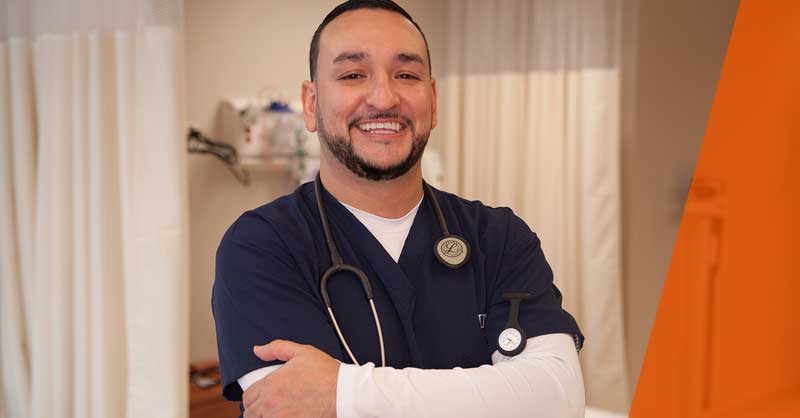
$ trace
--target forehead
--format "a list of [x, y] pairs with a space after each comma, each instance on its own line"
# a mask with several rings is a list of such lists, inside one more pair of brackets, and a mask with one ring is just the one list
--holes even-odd
[[344, 13], [329, 23], [320, 36], [319, 62], [323, 65], [331, 65], [333, 57], [343, 52], [363, 51], [371, 55], [383, 53], [392, 54], [403, 52], [412, 52], [426, 58], [426, 49], [424, 39], [413, 23], [400, 14], [392, 11], [377, 9], [359, 9]]

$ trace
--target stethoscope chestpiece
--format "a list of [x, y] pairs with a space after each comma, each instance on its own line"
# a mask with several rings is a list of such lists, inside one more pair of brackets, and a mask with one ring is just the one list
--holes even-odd
[[465, 239], [457, 235], [450, 234], [441, 209], [432, 189], [427, 183], [423, 183], [425, 191], [428, 195], [443, 234], [443, 236], [436, 241], [434, 245], [434, 252], [439, 261], [444, 265], [452, 269], [457, 269], [464, 265], [468, 260], [470, 255], [470, 247]]
[[470, 248], [465, 239], [457, 235], [447, 234], [438, 239], [434, 246], [434, 252], [439, 261], [446, 266], [453, 269], [457, 269], [464, 265], [469, 258], [470, 252]]

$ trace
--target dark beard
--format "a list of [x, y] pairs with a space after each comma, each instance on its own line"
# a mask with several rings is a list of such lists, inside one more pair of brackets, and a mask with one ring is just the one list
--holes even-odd
[[[411, 150], [406, 158], [399, 163], [385, 168], [375, 166], [357, 155], [349, 138], [332, 135], [326, 130], [318, 112], [316, 120], [318, 135], [338, 161], [359, 177], [374, 181], [392, 180], [400, 177], [407, 173], [421, 158], [426, 147], [430, 132], [417, 136], [410, 119], [405, 121], [407, 127], [411, 132], [414, 139]], [[368, 119], [392, 118], [397, 119], [398, 115], [379, 114], [381, 115], [370, 115]], [[349, 122], [348, 131], [359, 122], [362, 118]]]

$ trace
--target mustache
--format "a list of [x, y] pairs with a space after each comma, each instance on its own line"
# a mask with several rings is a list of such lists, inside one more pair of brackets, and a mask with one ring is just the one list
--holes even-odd
[[352, 128], [358, 124], [365, 120], [382, 119], [397, 119], [402, 121], [405, 125], [413, 130], [414, 124], [412, 120], [408, 117], [401, 115], [397, 113], [372, 113], [370, 114], [357, 116], [352, 118], [348, 121], [348, 129]]

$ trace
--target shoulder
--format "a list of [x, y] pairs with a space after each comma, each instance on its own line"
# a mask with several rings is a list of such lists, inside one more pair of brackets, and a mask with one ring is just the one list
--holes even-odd
[[487, 205], [478, 200], [469, 200], [449, 192], [434, 189], [434, 192], [443, 212], [450, 212], [465, 229], [471, 230], [481, 236], [488, 234], [505, 234], [522, 229], [530, 233], [527, 224], [508, 207], [495, 207]]
[[451, 232], [464, 237], [470, 244], [478, 262], [477, 266], [483, 269], [487, 274], [498, 275], [502, 268], [503, 260], [513, 260], [517, 262], [527, 261], [532, 262], [540, 258], [541, 244], [539, 238], [519, 216], [510, 207], [493, 207], [476, 200], [468, 200], [451, 193], [439, 191], [435, 191], [436, 196], [445, 215]]
[[299, 187], [293, 192], [257, 208], [245, 212], [236, 219], [223, 236], [220, 246], [220, 252], [229, 244], [259, 248], [279, 244], [283, 245], [287, 237], [294, 239], [302, 239], [309, 234], [308, 223], [313, 220], [310, 205], [314, 202], [309, 200], [308, 183]]

